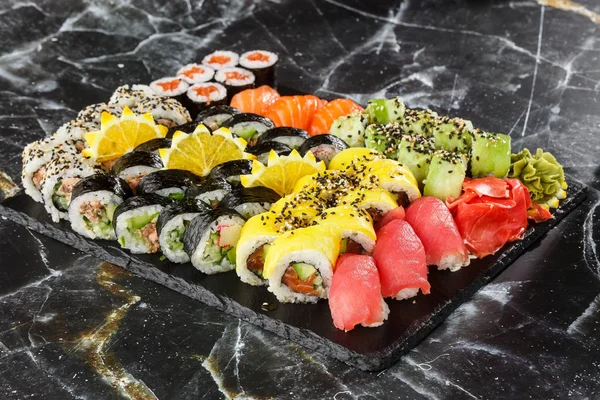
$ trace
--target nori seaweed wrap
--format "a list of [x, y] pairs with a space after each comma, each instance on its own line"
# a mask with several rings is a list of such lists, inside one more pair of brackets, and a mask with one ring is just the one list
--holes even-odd
[[188, 187], [202, 183], [202, 178], [186, 170], [171, 169], [169, 170], [162, 170], [156, 171], [145, 176], [140, 182], [137, 188], [137, 194], [145, 194], [154, 193], [161, 196], [169, 197], [175, 199], [183, 199], [185, 191]]
[[259, 214], [268, 210], [270, 206], [281, 198], [279, 194], [270, 188], [262, 187], [253, 187], [251, 188], [237, 187], [224, 197], [220, 205], [222, 207], [233, 209], [247, 219], [255, 215]]
[[336, 136], [328, 134], [322, 134], [320, 135], [312, 136], [303, 143], [297, 151], [303, 156], [309, 151], [311, 151], [317, 160], [323, 161], [328, 165], [329, 161], [338, 153], [350, 147], [341, 139]]
[[[173, 136], [175, 132], [180, 131], [190, 134], [194, 132], [196, 128], [200, 123], [195, 121], [194, 121], [179, 125], [169, 128], [166, 134], [166, 138], [171, 139]], [[209, 131], [211, 131], [209, 127]]]
[[145, 142], [139, 145], [133, 150], [134, 152], [141, 151], [153, 153], [158, 155], [158, 149], [165, 148], [170, 148], [172, 141], [170, 138], [157, 138]]
[[258, 161], [266, 165], [270, 151], [273, 150], [277, 155], [282, 156], [286, 156], [290, 154], [292, 150], [292, 148], [286, 144], [280, 142], [274, 141], [269, 141], [265, 142], [260, 142], [254, 146], [246, 148], [245, 152], [252, 154], [256, 156]]
[[222, 106], [217, 106], [211, 107], [199, 112], [195, 119], [195, 122], [201, 123], [213, 130], [217, 129], [227, 120], [237, 115], [242, 113], [237, 109], [229, 106], [224, 105]]
[[233, 185], [237, 185], [240, 181], [239, 176], [244, 175], [251, 174], [252, 168], [252, 161], [248, 160], [240, 159], [225, 162], [214, 167], [208, 175], [208, 179], [214, 180], [217, 179], [225, 179]]
[[124, 155], [118, 159], [111, 169], [112, 174], [121, 178], [126, 182], [134, 193], [136, 190], [140, 180], [148, 174], [154, 172], [163, 168], [163, 164], [161, 158], [157, 155], [158, 154], [140, 151], [134, 151]]
[[273, 141], [282, 143], [294, 149], [298, 149], [309, 137], [308, 133], [304, 130], [293, 127], [276, 127], [263, 132], [259, 138], [257, 144], [260, 144], [266, 142]]
[[186, 198], [195, 199], [203, 202], [211, 207], [216, 208], [222, 200], [232, 189], [231, 184], [223, 178], [219, 178], [217, 179], [208, 179], [200, 185], [190, 187], [186, 189], [185, 196]]
[[259, 115], [251, 113], [244, 113], [242, 114], [238, 114], [223, 122], [222, 126], [228, 128], [233, 133], [247, 141], [249, 146], [254, 145], [259, 139], [263, 132], [264, 132], [275, 127], [274, 123], [269, 119]]

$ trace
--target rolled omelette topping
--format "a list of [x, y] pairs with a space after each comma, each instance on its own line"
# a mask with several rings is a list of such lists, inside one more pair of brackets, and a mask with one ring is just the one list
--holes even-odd
[[567, 184], [566, 184], [562, 165], [557, 161], [553, 155], [538, 148], [535, 154], [530, 154], [532, 153], [526, 148], [519, 153], [511, 155], [511, 164], [508, 177], [519, 179], [528, 189], [532, 200], [537, 203], [547, 205], [554, 208], [558, 206], [558, 200], [566, 197]]

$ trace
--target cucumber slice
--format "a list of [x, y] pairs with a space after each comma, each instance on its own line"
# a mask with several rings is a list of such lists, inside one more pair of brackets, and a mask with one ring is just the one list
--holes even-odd
[[174, 192], [169, 194], [168, 197], [173, 199], [176, 200], [182, 200], [184, 197], [184, 192]]
[[235, 247], [231, 247], [226, 253], [226, 256], [228, 260], [230, 263], [235, 265], [236, 261], [236, 249]]
[[424, 195], [436, 197], [445, 202], [448, 197], [458, 198], [462, 191], [462, 185], [466, 175], [466, 162], [464, 156], [443, 150], [438, 150], [433, 154], [424, 187]]
[[404, 132], [411, 135], [414, 134], [427, 136], [429, 137], [433, 135], [433, 129], [435, 125], [435, 120], [439, 117], [437, 113], [431, 110], [426, 110], [406, 109], [403, 120], [401, 121], [401, 125]]
[[340, 249], [339, 254], [345, 254], [347, 251], [347, 238], [342, 238], [340, 246]]
[[365, 146], [376, 150], [384, 154], [388, 158], [397, 158], [397, 150], [399, 141], [404, 134], [399, 124], [393, 123], [382, 125], [372, 124], [367, 127], [365, 131]]
[[313, 266], [309, 264], [303, 263], [293, 263], [292, 266], [298, 275], [301, 280], [306, 280], [312, 275], [317, 272], [316, 268]]
[[112, 223], [113, 219], [114, 211], [116, 210], [117, 206], [117, 205], [113, 203], [109, 203], [106, 207], [106, 213], [108, 218]]
[[125, 247], [126, 245], [125, 237], [123, 236], [122, 236], [118, 238], [118, 243], [122, 246], [120, 247]]
[[470, 133], [473, 129], [472, 124], [470, 121], [454, 118], [443, 117], [435, 120], [435, 126], [433, 129], [433, 138], [436, 149], [446, 150], [452, 152], [459, 152], [465, 154], [469, 154], [471, 145], [471, 135]]
[[505, 178], [509, 172], [511, 161], [511, 139], [508, 135], [483, 132], [479, 130], [475, 130], [472, 135], [471, 156], [471, 175], [475, 177], [494, 176], [498, 178]]
[[202, 255], [204, 261], [208, 262], [219, 263], [223, 259], [224, 255], [221, 250], [222, 250], [218, 245], [219, 235], [215, 232], [210, 234], [209, 239], [206, 245]]
[[238, 129], [233, 132], [234, 133], [248, 142], [249, 142], [252, 137], [257, 133], [256, 129], [251, 128], [249, 129]]
[[334, 135], [345, 141], [350, 147], [363, 147], [365, 140], [365, 128], [367, 120], [365, 114], [356, 113], [338, 118], [332, 125], [330, 129], [330, 134]]
[[157, 217], [159, 213], [153, 213], [155, 214], [151, 214], [136, 216], [129, 219], [129, 226], [134, 229], [141, 229], [143, 228], [155, 218]]
[[377, 99], [369, 100], [367, 108], [365, 112], [368, 116], [369, 122], [373, 124], [385, 124], [390, 122], [402, 120], [406, 108], [399, 96], [391, 99]]
[[435, 151], [435, 148], [432, 141], [423, 136], [417, 135], [404, 135], [398, 145], [397, 156], [397, 160], [409, 168], [420, 185], [422, 185], [423, 182], [427, 177], [432, 156]]

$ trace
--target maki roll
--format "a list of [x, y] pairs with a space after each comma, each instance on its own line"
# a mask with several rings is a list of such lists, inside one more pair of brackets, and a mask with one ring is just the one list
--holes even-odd
[[208, 274], [212, 274], [229, 271], [235, 268], [236, 245], [239, 239], [241, 230], [245, 222], [242, 216], [233, 210], [223, 208], [214, 210], [208, 213], [200, 214], [194, 218], [188, 226], [183, 235], [184, 250], [189, 255], [193, 266], [202, 272]]
[[152, 193], [161, 196], [179, 200], [183, 198], [186, 188], [201, 183], [202, 179], [198, 176], [186, 170], [173, 169], [156, 171], [148, 174], [140, 181], [136, 191], [137, 194], [148, 194]]
[[118, 87], [112, 95], [109, 101], [108, 105], [114, 105], [121, 108], [127, 107], [132, 108], [147, 98], [157, 96], [149, 86], [136, 84], [131, 86], [125, 85]]
[[281, 196], [272, 189], [264, 187], [253, 187], [251, 188], [237, 187], [227, 194], [220, 203], [220, 207], [223, 207], [233, 209], [245, 218], [247, 219], [268, 210], [272, 204], [279, 200]]
[[138, 114], [151, 113], [156, 123], [167, 127], [168, 128], [175, 126], [184, 124], [192, 120], [188, 111], [179, 101], [169, 98], [148, 98], [137, 105], [133, 111]]
[[141, 151], [134, 151], [124, 155], [117, 160], [110, 170], [112, 174], [124, 180], [129, 186], [134, 193], [141, 179], [150, 173], [154, 172], [163, 168], [163, 164], [161, 159], [157, 154]]
[[390, 212], [398, 208], [398, 204], [394, 195], [386, 190], [379, 188], [372, 188], [374, 189], [367, 190], [355, 189], [348, 192], [338, 200], [338, 204], [346, 204], [354, 206], [367, 212], [370, 216], [373, 224], [377, 224]]
[[255, 155], [257, 160], [266, 166], [268, 159], [269, 153], [273, 151], [280, 156], [286, 156], [290, 154], [292, 150], [289, 146], [280, 142], [274, 141], [269, 141], [265, 142], [261, 142], [251, 147], [246, 148], [245, 152]]
[[41, 192], [45, 207], [54, 222], [59, 222], [60, 219], [68, 219], [68, 207], [71, 200], [72, 191], [76, 183], [83, 178], [101, 172], [100, 167], [94, 165], [90, 161], [79, 154], [74, 154], [63, 150], [56, 153], [52, 160], [47, 164], [45, 174], [41, 185], [42, 189]]
[[252, 168], [252, 161], [243, 159], [239, 159], [225, 162], [214, 167], [208, 175], [208, 179], [213, 180], [224, 179], [233, 185], [238, 185], [240, 182], [240, 175], [246, 175], [251, 174]]
[[150, 87], [153, 92], [159, 97], [164, 98], [170, 98], [174, 99], [178, 101], [182, 104], [186, 105], [186, 93], [190, 85], [184, 80], [180, 77], [166, 77], [154, 81], [150, 83]]
[[194, 115], [195, 118], [199, 112], [207, 107], [214, 106], [226, 105], [227, 101], [227, 91], [225, 87], [218, 83], [209, 82], [205, 83], [198, 83], [191, 86], [187, 92], [187, 96], [192, 105], [190, 108]]
[[267, 85], [274, 87], [275, 83], [275, 65], [278, 60], [278, 56], [274, 53], [262, 50], [254, 50], [242, 54], [239, 60], [239, 64], [243, 67], [253, 72], [256, 78], [256, 86]]
[[239, 56], [237, 53], [230, 51], [216, 51], [204, 57], [202, 61], [202, 64], [211, 68], [215, 70], [220, 70], [224, 68], [233, 67], [238, 66]]
[[212, 130], [216, 130], [227, 120], [231, 118], [236, 115], [241, 114], [241, 112], [235, 108], [224, 105], [225, 106], [217, 106], [211, 107], [199, 112], [195, 119], [195, 121], [203, 124], [207, 127]]
[[231, 184], [223, 178], [216, 179], [208, 179], [203, 183], [199, 185], [186, 188], [185, 197], [203, 202], [213, 208], [218, 207], [223, 198], [232, 190]]
[[224, 85], [228, 92], [229, 98], [231, 98], [236, 94], [244, 90], [254, 88], [255, 78], [254, 73], [242, 68], [232, 67], [230, 68], [224, 68], [217, 71], [215, 75], [215, 81], [216, 81]]
[[272, 121], [269, 119], [256, 114], [248, 113], [241, 114], [238, 114], [223, 122], [222, 126], [228, 128], [233, 133], [247, 141], [249, 146], [254, 145], [259, 139], [262, 133], [275, 127]]
[[236, 272], [242, 282], [255, 286], [265, 285], [267, 282], [263, 276], [264, 262], [269, 248], [274, 240], [281, 236], [274, 222], [275, 216], [270, 213], [264, 213], [250, 218], [242, 228], [236, 251]]
[[100, 124], [92, 123], [86, 123], [77, 120], [73, 120], [69, 122], [62, 125], [52, 136], [53, 136], [60, 140], [74, 140], [78, 150], [81, 151], [86, 147], [84, 136], [88, 131], [96, 130], [100, 128]]
[[328, 134], [318, 134], [320, 135], [313, 136], [308, 139], [300, 146], [298, 150], [301, 156], [304, 156], [310, 150], [318, 161], [323, 161], [328, 165], [332, 158], [340, 152], [350, 147], [341, 139], [336, 136]]
[[177, 131], [181, 131], [187, 133], [193, 133], [199, 124], [198, 122], [193, 121], [180, 125], [174, 126], [168, 129], [168, 130], [165, 137], [169, 139], [170, 140]]
[[156, 223], [158, 216], [164, 207], [173, 203], [172, 199], [152, 194], [147, 195], [132, 197], [126, 200], [115, 209], [113, 216], [113, 223], [116, 236], [118, 241], [122, 248], [129, 249], [133, 254], [157, 253], [160, 247], [156, 227]]
[[309, 137], [308, 133], [302, 129], [291, 127], [275, 127], [263, 132], [258, 139], [258, 144], [271, 141], [282, 143], [293, 149], [298, 149]]
[[184, 66], [178, 70], [176, 75], [184, 80], [191, 85], [210, 81], [213, 77], [215, 73], [214, 69], [210, 67], [192, 63]]
[[102, 113], [106, 112], [117, 117], [120, 117], [122, 113], [122, 108], [118, 106], [113, 104], [102, 103], [98, 103], [87, 106], [79, 112], [76, 118], [77, 121], [81, 121], [83, 123], [90, 123], [95, 124], [100, 128]]
[[273, 241], [266, 254], [263, 276], [270, 281], [268, 290], [275, 294], [279, 301], [285, 303], [315, 303], [320, 299], [327, 299], [333, 273], [333, 268], [338, 257], [341, 239], [338, 233], [323, 226], [311, 226], [286, 232]]
[[157, 139], [152, 139], [141, 144], [134, 148], [133, 152], [145, 152], [152, 153], [158, 155], [158, 150], [162, 148], [170, 148], [172, 141], [170, 138], [155, 138]]
[[178, 263], [184, 263], [189, 261], [189, 256], [185, 253], [182, 238], [184, 232], [191, 221], [200, 214], [209, 212], [210, 208], [202, 202], [188, 201], [182, 201], [166, 206], [159, 214], [156, 225], [160, 247], [162, 252], [171, 262]]
[[366, 211], [353, 206], [342, 205], [325, 210], [313, 220], [313, 224], [319, 226], [328, 226], [339, 234], [341, 238], [340, 247], [340, 254], [349, 253], [357, 254], [372, 253], [375, 247], [376, 236], [371, 217]]
[[117, 177], [105, 174], [96, 174], [81, 179], [74, 187], [72, 193], [72, 198], [68, 210], [71, 227], [75, 232], [92, 239], [101, 238], [99, 239], [115, 240], [116, 238], [112, 223], [115, 210], [123, 201], [134, 195], [125, 181]]

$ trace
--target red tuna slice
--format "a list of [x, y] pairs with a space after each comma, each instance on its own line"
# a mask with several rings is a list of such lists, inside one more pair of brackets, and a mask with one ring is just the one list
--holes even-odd
[[438, 198], [426, 196], [416, 200], [410, 205], [406, 211], [406, 220], [411, 226], [423, 244], [425, 250], [428, 265], [436, 265], [440, 269], [448, 269], [455, 271], [465, 266], [469, 265], [470, 261], [468, 255], [468, 251], [460, 234], [456, 224], [448, 207]]
[[389, 313], [389, 309], [382, 296], [379, 275], [374, 259], [370, 256], [353, 254], [344, 254], [338, 259], [329, 292], [329, 304], [334, 324], [338, 329], [349, 331], [359, 324], [368, 327], [374, 327], [382, 325]]
[[427, 279], [428, 273], [425, 250], [421, 242], [409, 224], [403, 220], [397, 219], [390, 222], [379, 231], [374, 253], [375, 261], [379, 272], [381, 284], [381, 292], [384, 297], [393, 297], [399, 300], [415, 296], [420, 288], [424, 294], [429, 294], [431, 287]]
[[390, 222], [396, 219], [399, 219], [404, 220], [405, 218], [405, 212], [404, 207], [400, 206], [386, 213], [383, 217], [377, 224], [375, 228], [377, 232], [378, 231]]

